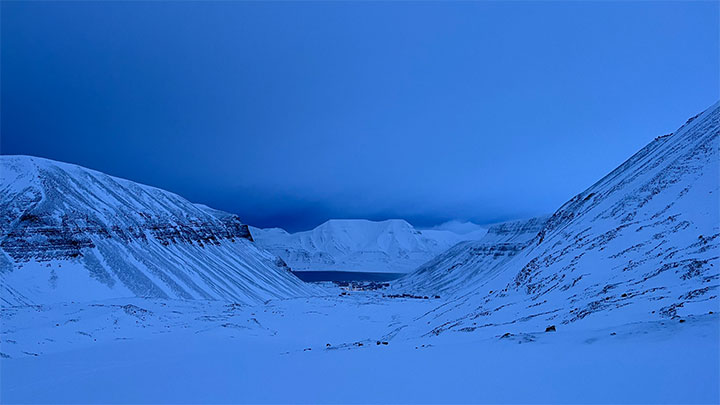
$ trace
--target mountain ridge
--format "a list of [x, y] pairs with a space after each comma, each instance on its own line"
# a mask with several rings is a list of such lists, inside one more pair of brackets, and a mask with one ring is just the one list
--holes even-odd
[[460, 241], [478, 237], [484, 233], [484, 229], [463, 235], [449, 231], [439, 230], [418, 230], [406, 221], [401, 219], [393, 219], [381, 221], [373, 221], [362, 219], [331, 219], [311, 230], [291, 234], [279, 228], [263, 229], [251, 227], [250, 231], [259, 245], [282, 257], [294, 270], [302, 270], [391, 272], [398, 273], [409, 271]]
[[280, 259], [255, 247], [247, 227], [237, 216], [208, 208], [202, 209], [176, 194], [71, 164], [27, 156], [0, 156], [2, 168], [0, 224], [0, 271], [3, 283], [3, 302], [41, 302], [77, 295], [76, 300], [123, 296], [193, 299], [217, 299], [253, 302], [311, 292], [311, 288], [295, 278]]

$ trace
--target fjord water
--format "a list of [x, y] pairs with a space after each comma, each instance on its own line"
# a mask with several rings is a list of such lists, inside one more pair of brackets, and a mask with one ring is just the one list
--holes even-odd
[[305, 282], [382, 282], [391, 281], [402, 277], [405, 273], [368, 272], [357, 271], [293, 271], [293, 274]]

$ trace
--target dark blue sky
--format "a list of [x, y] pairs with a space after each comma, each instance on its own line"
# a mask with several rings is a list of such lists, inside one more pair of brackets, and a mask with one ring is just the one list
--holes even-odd
[[192, 200], [237, 213], [248, 223], [296, 230], [312, 227], [329, 218], [406, 218], [418, 226], [428, 226], [454, 218], [482, 223], [548, 213], [607, 173], [657, 135], [670, 132], [719, 98], [718, 2], [367, 2], [147, 2], [2, 2], [1, 119], [0, 153], [35, 155], [66, 161], [174, 191]]

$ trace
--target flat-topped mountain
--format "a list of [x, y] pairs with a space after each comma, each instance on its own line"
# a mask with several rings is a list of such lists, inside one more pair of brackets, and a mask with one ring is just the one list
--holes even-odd
[[332, 271], [353, 271], [401, 273], [410, 271], [462, 240], [482, 237], [484, 230], [462, 235], [453, 232], [441, 230], [418, 230], [404, 220], [373, 221], [353, 219], [329, 220], [312, 230], [291, 234], [279, 228], [265, 229], [251, 228], [251, 234], [258, 244], [284, 259], [293, 270], [315, 271], [319, 270]]

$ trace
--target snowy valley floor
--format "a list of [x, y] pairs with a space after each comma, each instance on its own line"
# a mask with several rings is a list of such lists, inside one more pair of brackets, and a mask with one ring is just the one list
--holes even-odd
[[360, 403], [457, 403], [461, 402], [524, 403], [716, 403], [720, 401], [719, 320], [717, 313], [690, 318], [683, 323], [673, 320], [588, 329], [588, 324], [558, 326], [557, 332], [545, 332], [529, 322], [525, 331], [502, 339], [499, 330], [430, 334], [424, 315], [442, 303], [442, 299], [387, 298], [381, 291], [354, 292], [342, 297], [339, 289], [328, 287], [328, 296], [278, 301], [252, 307], [222, 303], [131, 299], [2, 309], [0, 377], [2, 403], [132, 402], [193, 403], [203, 402]]

